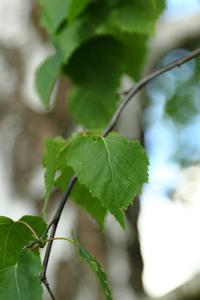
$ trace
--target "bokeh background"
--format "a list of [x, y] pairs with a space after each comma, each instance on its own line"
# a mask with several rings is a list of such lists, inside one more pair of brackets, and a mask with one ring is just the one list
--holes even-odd
[[[143, 195], [135, 200], [133, 205], [127, 213], [127, 229], [125, 233], [111, 216], [107, 217], [105, 232], [101, 233], [97, 225], [81, 208], [77, 208], [72, 201], [68, 202], [59, 225], [57, 236], [71, 237], [72, 227], [78, 232], [79, 240], [99, 261], [107, 271], [110, 285], [113, 290], [113, 299], [118, 300], [141, 299], [200, 300], [200, 239], [199, 235], [200, 221], [200, 86], [200, 59], [198, 58], [178, 68], [164, 74], [150, 83], [123, 112], [116, 129], [130, 139], [140, 139], [144, 144], [150, 159], [150, 184], [144, 186]], [[44, 185], [42, 162], [44, 151], [44, 137], [53, 138], [58, 135], [69, 136], [76, 128], [72, 118], [66, 110], [66, 94], [71, 84], [67, 79], [59, 78], [52, 96], [52, 107], [48, 112], [44, 109], [35, 90], [34, 83], [35, 71], [40, 64], [53, 50], [43, 29], [39, 27], [39, 7], [35, 0], [0, 0], [0, 214], [16, 220], [27, 214], [41, 215], [43, 203]], [[200, 43], [200, 1], [188, 1], [168, 0], [166, 11], [158, 22], [156, 36], [149, 41], [149, 52], [143, 72], [145, 75], [198, 47]], [[58, 300], [99, 300], [104, 299], [93, 275], [87, 267], [81, 264], [74, 248], [61, 240], [54, 244], [48, 272], [48, 278]], [[61, 195], [58, 190], [54, 190], [50, 199], [47, 214], [47, 223], [51, 217], [60, 200]], [[123, 78], [123, 90], [134, 84], [127, 78]], [[49, 299], [48, 293], [44, 292], [44, 299]]]

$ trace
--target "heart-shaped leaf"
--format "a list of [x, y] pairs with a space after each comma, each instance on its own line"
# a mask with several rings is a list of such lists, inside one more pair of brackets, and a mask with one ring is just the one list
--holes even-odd
[[143, 147], [142, 147], [138, 141], [128, 141], [124, 136], [111, 136], [104, 138], [100, 136], [91, 135], [87, 136], [78, 137], [71, 141], [67, 159], [69, 165], [73, 168], [77, 175], [79, 182], [86, 185], [94, 197], [98, 197], [104, 206], [106, 206], [119, 222], [125, 230], [124, 214], [123, 209], [127, 209], [128, 205], [133, 202], [134, 197], [138, 194], [142, 192], [142, 184], [148, 181], [148, 159]]
[[[23, 246], [28, 245], [31, 240], [34, 240], [32, 233], [29, 228], [28, 228], [23, 224], [17, 221], [16, 222], [9, 218], [2, 216], [0, 218], [0, 270], [8, 267], [14, 265], [17, 261], [17, 257], [19, 253]], [[41, 217], [37, 216], [23, 216], [19, 221], [26, 222], [37, 234], [40, 237], [46, 229], [46, 225], [44, 221]], [[4, 298], [7, 299], [9, 298]]]

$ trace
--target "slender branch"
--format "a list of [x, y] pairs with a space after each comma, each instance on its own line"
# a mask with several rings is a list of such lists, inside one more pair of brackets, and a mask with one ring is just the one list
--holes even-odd
[[[69, 181], [68, 184], [67, 188], [55, 213], [51, 222], [50, 223], [50, 228], [52, 225], [52, 227], [49, 239], [53, 239], [54, 238], [58, 223], [59, 223], [60, 217], [67, 200], [70, 192], [77, 178], [75, 173]], [[46, 278], [46, 274], [49, 258], [52, 246], [53, 240], [52, 240], [48, 243], [43, 263], [43, 270], [41, 274], [40, 275], [40, 279], [45, 285], [47, 289], [49, 289], [49, 285]], [[48, 230], [46, 231], [45, 231], [41, 238], [41, 240], [43, 240]]]
[[[40, 238], [40, 239], [42, 242], [49, 231], [51, 227], [55, 222], [55, 218], [53, 216], [53, 218], [49, 224], [48, 225], [46, 229]], [[62, 199], [63, 199], [62, 197], [61, 201], [62, 203]]]
[[52, 300], [56, 300], [56, 299], [53, 294], [53, 292], [52, 292], [48, 282], [47, 281], [45, 277], [45, 280], [43, 282], [50, 295]]
[[[108, 125], [101, 135], [103, 137], [107, 137], [108, 133], [112, 131], [116, 124], [120, 114], [131, 99], [138, 91], [155, 78], [164, 73], [176, 67], [180, 66], [200, 54], [200, 47], [185, 56], [167, 65], [147, 76], [137, 83], [125, 94], [124, 98], [111, 119]], [[52, 227], [49, 239], [51, 241], [48, 243], [43, 263], [43, 271], [40, 275], [40, 279], [44, 284], [49, 292], [53, 300], [55, 299], [49, 286], [48, 282], [46, 278], [46, 272], [53, 241], [55, 234], [60, 218], [62, 212], [67, 200], [71, 190], [77, 178], [76, 179], [76, 172], [69, 181], [67, 188], [63, 196], [55, 214], [52, 220], [43, 234], [40, 239], [43, 241], [48, 231]]]
[[144, 78], [133, 86], [126, 94], [123, 100], [119, 106], [115, 113], [111, 119], [106, 129], [103, 132], [101, 136], [106, 137], [108, 133], [112, 131], [116, 124], [120, 114], [124, 108], [130, 100], [138, 91], [155, 78], [163, 73], [164, 73], [176, 67], [180, 66], [200, 54], [200, 48], [197, 48], [197, 49], [193, 51], [179, 59], [163, 67]]

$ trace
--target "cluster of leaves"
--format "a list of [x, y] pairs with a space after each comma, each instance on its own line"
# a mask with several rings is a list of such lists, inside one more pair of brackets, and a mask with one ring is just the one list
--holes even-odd
[[20, 220], [16, 222], [9, 218], [1, 216], [0, 219], [0, 258], [1, 256], [0, 265], [0, 298], [5, 299], [12, 300], [16, 299], [21, 300], [27, 300], [42, 299], [42, 289], [38, 275], [42, 270], [39, 254], [39, 251], [30, 252], [26, 249], [22, 250], [23, 246], [28, 245], [30, 241], [35, 241], [35, 238], [29, 228], [24, 224], [28, 224], [40, 237], [46, 229], [46, 225], [42, 217], [34, 216], [23, 216]]
[[[43, 293], [38, 274], [43, 270], [41, 263], [38, 248], [43, 247], [48, 240], [40, 241], [39, 237], [45, 231], [47, 226], [42, 217], [34, 216], [23, 216], [19, 221], [13, 221], [12, 219], [2, 216], [0, 219], [0, 255], [1, 259], [0, 264], [0, 299], [15, 300], [13, 299], [22, 300], [36, 300], [34, 299], [42, 300], [42, 293]], [[83, 246], [81, 246], [76, 237], [74, 231], [72, 233], [74, 240], [65, 239], [72, 242], [77, 246], [77, 251], [80, 257], [85, 260], [87, 264], [91, 267], [107, 300], [111, 300], [111, 292], [108, 286], [106, 274], [102, 270], [101, 265], [97, 262], [96, 258], [91, 256]], [[32, 248], [32, 252], [27, 249], [23, 249], [25, 245], [30, 245], [30, 242], [36, 242], [37, 246]]]
[[[46, 169], [45, 178], [45, 203], [43, 211], [44, 215], [50, 194], [53, 186], [57, 186], [64, 192], [71, 177], [75, 173], [78, 179], [73, 186], [70, 196], [77, 204], [82, 206], [99, 224], [103, 229], [106, 214], [108, 210], [125, 230], [124, 212], [137, 194], [142, 192], [142, 184], [148, 181], [148, 158], [142, 146], [136, 141], [128, 141], [125, 137], [112, 133], [107, 136], [100, 135], [100, 128], [105, 127], [115, 111], [119, 100], [116, 92], [120, 85], [122, 75], [126, 74], [136, 81], [140, 78], [146, 52], [146, 45], [149, 35], [153, 34], [155, 22], [165, 7], [164, 0], [76, 0], [37, 0], [41, 6], [40, 23], [47, 31], [56, 52], [46, 60], [36, 72], [36, 84], [37, 90], [45, 107], [50, 108], [50, 98], [55, 82], [60, 75], [68, 76], [73, 81], [73, 87], [68, 94], [69, 108], [76, 122], [89, 129], [82, 133], [74, 134], [71, 138], [66, 140], [61, 137], [57, 137], [53, 140], [46, 138], [45, 142], [46, 148], [44, 163]], [[21, 249], [35, 239], [39, 248], [44, 243], [32, 235], [33, 229], [40, 237], [45, 231], [46, 225], [42, 217], [24, 216], [17, 222], [5, 217], [0, 217], [0, 255], [2, 259], [0, 263], [0, 294], [3, 300], [24, 299], [29, 300], [42, 298], [42, 291], [38, 276], [42, 269], [38, 249], [31, 252]], [[106, 299], [112, 299], [106, 276], [98, 262], [78, 242], [73, 232], [75, 242], [79, 254], [92, 268]]]
[[[74, 187], [70, 196], [90, 214], [97, 220], [102, 228], [107, 209], [111, 212], [119, 223], [125, 229], [124, 213], [123, 210], [127, 208], [137, 194], [141, 193], [141, 189], [144, 182], [147, 182], [148, 178], [147, 172], [148, 166], [148, 158], [142, 146], [137, 142], [127, 141], [125, 137], [113, 134], [105, 138], [95, 134], [89, 133], [83, 135], [78, 133], [71, 139], [67, 141], [60, 137], [53, 140], [46, 138], [46, 153], [45, 157], [46, 173], [45, 177], [46, 181], [46, 192], [45, 196], [46, 204], [53, 184], [59, 186], [64, 192], [68, 181], [75, 171], [77, 175], [78, 179]], [[54, 179], [56, 171], [62, 172], [56, 179], [54, 184]]]
[[[154, 33], [154, 26], [157, 19], [165, 7], [164, 1], [157, 0], [147, 1], [132, 0], [72, 1], [39, 0], [41, 7], [41, 24], [47, 31], [55, 48], [55, 54], [48, 58], [39, 68], [36, 75], [36, 87], [44, 105], [48, 108], [50, 96], [57, 78], [61, 74], [70, 78], [73, 82], [73, 87], [68, 94], [69, 108], [77, 122], [87, 128], [97, 128], [92, 132], [97, 133], [99, 129], [106, 125], [116, 109], [119, 98], [116, 94], [122, 75], [126, 74], [135, 80], [139, 79], [146, 52], [146, 45], [149, 35]], [[138, 142], [129, 142], [121, 136], [110, 136], [104, 138], [98, 135], [88, 133], [84, 136], [76, 135], [69, 140], [58, 138], [54, 140], [46, 139], [46, 150], [45, 161], [46, 173], [45, 177], [46, 187], [44, 213], [53, 184], [59, 186], [64, 192], [71, 175], [76, 172], [78, 179], [70, 195], [78, 204], [83, 206], [98, 222], [102, 229], [107, 209], [111, 212], [125, 230], [125, 226], [123, 209], [127, 209], [128, 205], [132, 202], [136, 194], [141, 193], [142, 184], [147, 181], [147, 172], [148, 160], [144, 151]], [[60, 176], [54, 180], [56, 171], [60, 171]]]
[[77, 123], [81, 124], [87, 128], [100, 128], [105, 127], [115, 110], [118, 98], [115, 94], [120, 85], [120, 80], [123, 74], [129, 75], [132, 79], [137, 80], [140, 78], [142, 68], [146, 52], [147, 42], [149, 35], [154, 33], [154, 26], [157, 19], [165, 7], [164, 0], [153, 0], [149, 1], [141, 0], [103, 0], [99, 1], [81, 0], [72, 1], [58, 0], [38, 0], [42, 7], [41, 14], [41, 24], [47, 31], [55, 48], [55, 54], [47, 59], [39, 69], [36, 78], [36, 86], [38, 91], [45, 106], [49, 108], [49, 99], [56, 79], [61, 73], [70, 77], [74, 84], [68, 96], [69, 100], [69, 107]]

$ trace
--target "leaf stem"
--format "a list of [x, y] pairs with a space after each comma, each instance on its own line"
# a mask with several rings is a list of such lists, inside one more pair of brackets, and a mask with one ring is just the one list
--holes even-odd
[[30, 249], [30, 252], [33, 251], [38, 248], [43, 248], [44, 244], [51, 241], [58, 240], [64, 240], [74, 243], [76, 246], [76, 242], [73, 240], [66, 238], [61, 237], [57, 237], [55, 238], [50, 238], [44, 241], [40, 244], [36, 245], [34, 248]]
[[39, 240], [39, 238], [37, 234], [34, 230], [29, 224], [24, 221], [20, 220], [19, 220], [15, 222], [17, 223], [21, 223], [25, 225], [33, 234], [35, 237], [35, 238]]
[[64, 147], [60, 149], [60, 152], [62, 152], [71, 144], [69, 143], [71, 142], [67, 143]]
[[76, 245], [75, 241], [71, 239], [60, 237], [56, 237], [54, 238], [50, 238], [42, 242], [45, 243], [46, 243], [50, 241], [57, 240], [64, 240], [74, 243]]

